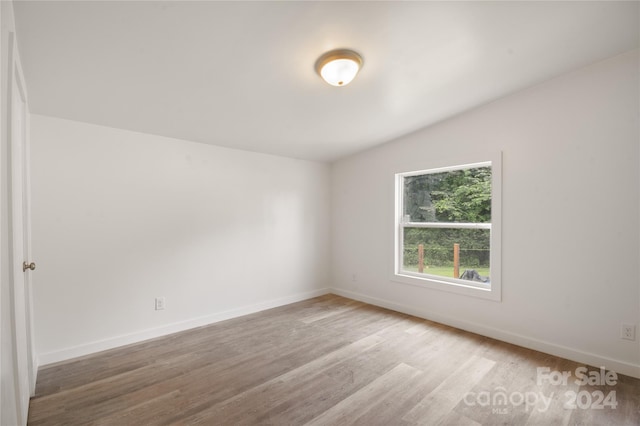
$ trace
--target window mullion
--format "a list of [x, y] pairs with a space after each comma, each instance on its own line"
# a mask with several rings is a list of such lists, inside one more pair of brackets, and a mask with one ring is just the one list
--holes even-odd
[[491, 223], [466, 223], [444, 222], [402, 222], [401, 225], [405, 228], [441, 228], [464, 229], [491, 229]]

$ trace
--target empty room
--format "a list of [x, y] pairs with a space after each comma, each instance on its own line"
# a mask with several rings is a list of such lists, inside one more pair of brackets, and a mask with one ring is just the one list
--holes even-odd
[[640, 1], [58, 1], [4, 0], [0, 2], [1, 92], [0, 211], [1, 425], [467, 425], [640, 425]]

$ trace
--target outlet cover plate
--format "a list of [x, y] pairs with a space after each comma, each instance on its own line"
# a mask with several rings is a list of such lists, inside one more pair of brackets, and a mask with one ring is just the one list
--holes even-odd
[[158, 297], [156, 298], [155, 299], [155, 310], [164, 310], [165, 308], [165, 298], [163, 297]]
[[635, 341], [635, 333], [636, 329], [635, 325], [631, 324], [622, 324], [621, 327], [621, 338], [627, 340]]

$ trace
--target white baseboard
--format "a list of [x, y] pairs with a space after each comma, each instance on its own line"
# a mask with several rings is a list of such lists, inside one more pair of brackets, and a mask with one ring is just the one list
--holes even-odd
[[323, 288], [263, 302], [212, 314], [141, 331], [92, 342], [85, 344], [50, 352], [38, 354], [38, 363], [41, 368], [51, 364], [91, 354], [105, 350], [140, 342], [154, 338], [230, 319], [305, 300], [330, 293], [330, 289]]
[[503, 330], [432, 313], [427, 311], [411, 307], [386, 300], [338, 288], [331, 288], [331, 293], [381, 307], [426, 319], [502, 341], [589, 365], [598, 367], [603, 366], [618, 373], [633, 377], [640, 378], [640, 365], [614, 359], [582, 351]]
[[631, 377], [640, 378], [640, 365], [601, 356], [499, 329], [436, 314], [390, 301], [338, 288], [325, 288], [267, 301], [252, 305], [234, 309], [141, 331], [46, 353], [39, 354], [37, 364], [41, 367], [45, 367], [49, 364], [63, 361], [130, 344], [137, 343], [150, 339], [250, 314], [331, 293], [407, 314], [416, 316], [499, 340], [593, 366], [606, 366], [606, 368]]

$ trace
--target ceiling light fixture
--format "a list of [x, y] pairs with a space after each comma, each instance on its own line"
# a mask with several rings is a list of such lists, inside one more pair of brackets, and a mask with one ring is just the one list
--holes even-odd
[[359, 54], [351, 50], [343, 49], [337, 49], [323, 54], [316, 62], [315, 68], [319, 75], [329, 84], [335, 86], [345, 86], [353, 80], [359, 71], [363, 64], [363, 59]]

